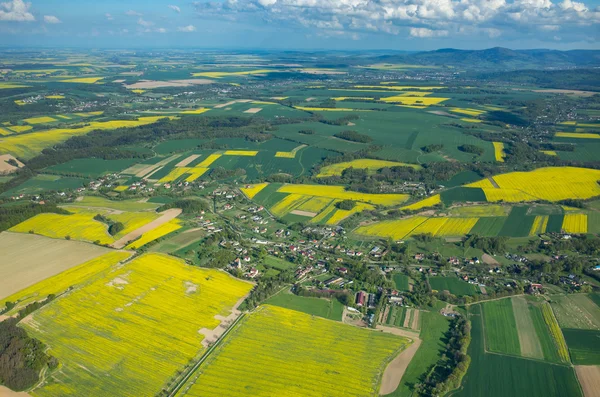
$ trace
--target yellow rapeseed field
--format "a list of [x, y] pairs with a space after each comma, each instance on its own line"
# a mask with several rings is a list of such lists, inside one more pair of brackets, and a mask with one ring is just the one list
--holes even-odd
[[138, 94], [142, 94], [147, 91], [143, 89], [132, 89], [131, 92]]
[[355, 205], [351, 210], [347, 210], [337, 209], [333, 215], [327, 220], [326, 224], [332, 225], [336, 224], [349, 217], [353, 215], [361, 212], [365, 210], [373, 210], [376, 208], [369, 204], [359, 202], [355, 204]]
[[541, 151], [541, 152], [547, 155], [553, 156], [557, 156], [558, 155], [556, 151], [550, 150], [545, 150]]
[[323, 167], [320, 171], [317, 177], [325, 177], [341, 175], [344, 170], [348, 168], [353, 168], [366, 169], [370, 171], [374, 171], [386, 167], [400, 166], [411, 167], [415, 169], [421, 169], [421, 166], [414, 164], [410, 164], [391, 161], [370, 159], [359, 159], [345, 162], [337, 163]]
[[236, 156], [256, 156], [258, 153], [258, 151], [238, 150], [226, 150], [224, 153], [224, 155]]
[[404, 210], [410, 210], [414, 211], [419, 210], [423, 208], [430, 207], [432, 207], [441, 203], [441, 198], [439, 194], [436, 194], [425, 199], [404, 207], [401, 208]]
[[549, 216], [536, 216], [532, 225], [529, 235], [532, 236], [545, 233], [549, 219]]
[[132, 253], [121, 251], [114, 251], [100, 256], [42, 281], [24, 289], [0, 301], [0, 307], [4, 307], [7, 301], [18, 303], [8, 314], [15, 312], [33, 302], [45, 299], [48, 295], [53, 294], [57, 295], [66, 291], [71, 287], [79, 287], [80, 284], [88, 281], [90, 277], [103, 272], [112, 266], [128, 258]]
[[426, 90], [426, 91], [445, 88], [441, 86], [400, 86], [384, 85], [380, 86], [372, 85], [355, 85], [354, 88], [369, 89], [369, 88], [382, 89], [399, 91], [416, 90]]
[[409, 196], [405, 194], [371, 194], [348, 191], [342, 186], [312, 185], [292, 184], [287, 184], [279, 188], [278, 191], [284, 193], [290, 193], [321, 197], [327, 197], [332, 199], [347, 200], [353, 200], [372, 204], [389, 206], [401, 204], [407, 200]]
[[179, 113], [181, 114], [201, 114], [206, 112], [210, 110], [209, 108], [198, 108], [200, 109], [188, 110], [186, 110]]
[[308, 145], [302, 145], [295, 147], [292, 151], [288, 152], [282, 152], [280, 151], [276, 152], [275, 157], [286, 158], [295, 158], [297, 152], [307, 146]]
[[127, 190], [130, 187], [126, 185], [121, 185], [116, 187], [112, 190], [119, 192], [122, 192]]
[[335, 204], [340, 201], [338, 200], [337, 200], [330, 201], [332, 202], [316, 216], [311, 219], [310, 223], [320, 223], [326, 219], [328, 217], [335, 211], [337, 211]]
[[10, 131], [1, 127], [0, 128], [0, 135], [3, 136], [9, 135], [13, 132], [11, 131]]
[[389, 334], [355, 327], [288, 309], [268, 305], [264, 305], [255, 312], [251, 314], [231, 333], [223, 347], [214, 353], [200, 369], [201, 375], [185, 394], [190, 397], [246, 397], [291, 396], [314, 397], [326, 395], [330, 397], [378, 396], [379, 383], [384, 369], [390, 360], [409, 345], [408, 339]]
[[382, 237], [387, 237], [395, 239], [401, 239], [407, 236], [417, 227], [429, 219], [425, 217], [413, 217], [404, 219], [384, 221], [360, 227], [355, 230], [355, 233], [362, 235]]
[[20, 84], [4, 82], [0, 82], [0, 89], [6, 89], [23, 88], [27, 88], [31, 86]]
[[25, 159], [29, 159], [40, 153], [43, 149], [64, 141], [73, 136], [82, 135], [86, 134], [94, 130], [107, 130], [112, 129], [134, 127], [151, 124], [165, 118], [164, 116], [154, 116], [150, 117], [141, 117], [137, 120], [115, 120], [100, 122], [91, 122], [81, 127], [54, 129], [49, 129], [22, 135], [11, 136], [3, 139], [0, 143], [0, 154], [8, 153]]
[[526, 201], [534, 199], [541, 199], [551, 201], [558, 201], [566, 199], [586, 199], [600, 195], [600, 186], [597, 182], [600, 178], [600, 170], [571, 167], [547, 167], [528, 172], [515, 172], [494, 176], [493, 178], [500, 188], [494, 188], [488, 179], [466, 185], [470, 187], [483, 187], [488, 201], [496, 201], [503, 200], [509, 202]]
[[221, 154], [212, 154], [208, 156], [207, 157], [207, 158], [203, 160], [203, 161], [196, 165], [196, 167], [205, 168], [207, 168], [214, 162], [219, 158], [221, 157]]
[[314, 197], [304, 203], [297, 208], [298, 210], [311, 212], [318, 213], [325, 209], [332, 201], [332, 199], [324, 197]]
[[32, 231], [36, 234], [54, 238], [65, 238], [69, 235], [72, 240], [82, 240], [92, 242], [98, 241], [102, 244], [110, 244], [115, 240], [108, 234], [107, 227], [104, 223], [94, 220], [93, 217], [97, 212], [81, 212], [70, 215], [64, 215], [49, 213], [39, 214], [13, 227], [9, 230], [15, 232], [28, 233]]
[[452, 112], [469, 115], [470, 116], [478, 116], [484, 113], [486, 113], [486, 111], [468, 108], [460, 108], [454, 107], [456, 108], [451, 108], [450, 111]]
[[47, 123], [54, 122], [57, 120], [53, 118], [48, 116], [42, 116], [40, 117], [36, 117], [24, 119], [23, 121], [29, 124], [34, 124]]
[[134, 241], [125, 247], [127, 249], [137, 249], [143, 246], [148, 243], [164, 236], [181, 228], [180, 221], [179, 219], [173, 219], [168, 222], [150, 231], [145, 233], [138, 239]]
[[165, 183], [172, 182], [176, 180], [191, 170], [191, 167], [175, 167], [165, 176], [158, 180], [159, 183]]
[[407, 97], [399, 95], [398, 96], [384, 97], [379, 100], [389, 103], [394, 103], [403, 105], [418, 106], [424, 107], [432, 105], [436, 105], [440, 103], [450, 99], [451, 98], [431, 97]]
[[39, 396], [110, 396], [126, 394], [133, 396], [147, 396], [156, 394], [175, 373], [203, 350], [201, 343], [205, 336], [198, 331], [203, 328], [214, 329], [220, 324], [215, 315], [228, 315], [236, 302], [250, 291], [252, 285], [234, 278], [222, 271], [186, 265], [182, 260], [162, 254], [147, 254], [120, 265], [92, 274], [86, 283], [34, 313], [29, 321], [21, 323], [31, 334], [49, 347], [49, 353], [61, 363], [60, 370], [52, 372], [46, 382], [34, 392]]
[[479, 119], [469, 118], [461, 118], [460, 120], [467, 122], [474, 123], [480, 123], [483, 121]]
[[273, 206], [270, 210], [274, 215], [278, 216], [282, 216], [288, 213], [293, 210], [305, 201], [311, 198], [307, 195], [297, 194], [289, 194], [282, 199]]
[[67, 83], [78, 83], [89, 84], [93, 84], [104, 78], [102, 77], [83, 77], [81, 78], [75, 78], [63, 80], [60, 80], [60, 82]]
[[268, 184], [267, 182], [263, 183], [251, 185], [247, 185], [249, 186], [239, 189], [250, 199], [254, 198], [260, 191], [265, 188]]
[[504, 150], [504, 143], [500, 142], [493, 142], [494, 151], [495, 153], [495, 157], [496, 161], [500, 162], [504, 162], [505, 153]]
[[437, 237], [452, 236], [461, 236], [469, 233], [471, 229], [475, 226], [479, 218], [474, 217], [470, 218], [451, 218], [443, 217], [437, 218], [413, 217], [399, 220], [376, 222], [378, 223], [360, 227], [354, 231], [358, 234], [381, 237], [389, 237], [395, 239], [401, 239], [410, 237], [411, 235], [422, 234], [430, 234]]
[[49, 95], [44, 98], [48, 99], [63, 99], [66, 97], [63, 95]]
[[372, 97], [335, 97], [331, 99], [338, 101], [353, 100], [374, 100], [374, 98]]
[[587, 233], [588, 229], [588, 218], [586, 214], [566, 214], [563, 220], [562, 229], [567, 233], [582, 234]]
[[19, 133], [28, 131], [32, 129], [33, 129], [33, 127], [29, 125], [24, 126], [18, 125], [14, 126], [7, 127], [14, 132]]
[[555, 137], [573, 138], [588, 139], [600, 139], [600, 134], [594, 133], [577, 133], [563, 132], [559, 132], [555, 134]]
[[349, 111], [358, 112], [367, 112], [372, 110], [367, 109], [363, 109], [341, 108], [330, 108], [314, 107], [310, 107], [294, 106], [295, 109], [312, 112], [318, 112], [322, 111], [329, 112]]

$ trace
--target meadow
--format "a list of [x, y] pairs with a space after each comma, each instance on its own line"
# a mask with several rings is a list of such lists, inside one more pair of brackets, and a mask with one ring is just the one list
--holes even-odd
[[399, 291], [408, 291], [409, 289], [409, 278], [407, 275], [399, 273], [395, 273], [392, 278], [396, 287]]
[[490, 302], [488, 302], [482, 305], [483, 309], [483, 316], [485, 327], [486, 346], [489, 351], [514, 355], [520, 355], [521, 351], [518, 331], [512, 304], [511, 299], [504, 299]]
[[455, 277], [450, 277], [434, 276], [428, 278], [428, 282], [433, 290], [442, 291], [448, 291], [452, 294], [457, 296], [472, 295], [476, 294], [478, 292], [478, 288], [474, 285], [466, 282]]
[[503, 355], [486, 353], [485, 348], [486, 344], [480, 305], [471, 305], [469, 309], [469, 316], [472, 326], [471, 334], [472, 338], [468, 353], [471, 357], [471, 364], [459, 390], [452, 393], [452, 396], [469, 397], [477, 397], [481, 396], [498, 397], [527, 395], [533, 397], [543, 397], [582, 396], [581, 390], [572, 367], [546, 363], [538, 361]]
[[[187, 396], [260, 396], [285, 395], [322, 396], [325, 389], [330, 396], [376, 396], [383, 370], [388, 362], [400, 351], [407, 347], [408, 339], [365, 329], [361, 329], [291, 310], [269, 305], [264, 305], [245, 319], [242, 324], [229, 334], [223, 343], [200, 368], [200, 376], [187, 392]], [[252, 368], [253, 376], [247, 376], [248, 368]]]
[[600, 307], [585, 294], [575, 294], [573, 295], [553, 295], [551, 298], [551, 304], [559, 324], [561, 328], [568, 328], [587, 329], [600, 330]]
[[286, 290], [285, 290], [264, 301], [267, 304], [293, 310], [328, 319], [337, 321], [341, 321], [344, 307], [338, 300], [312, 297], [304, 297], [296, 295]]
[[75, 175], [79, 176], [95, 178], [110, 173], [117, 173], [129, 167], [140, 159], [128, 159], [106, 160], [94, 158], [88, 158], [86, 159], [76, 159], [57, 165], [52, 166], [45, 169], [46, 172], [51, 173], [66, 174], [71, 176]]
[[34, 391], [38, 396], [98, 395], [118, 395], [125, 389], [132, 395], [150, 395], [158, 393], [169, 378], [180, 368], [201, 351], [204, 336], [197, 331], [202, 327], [213, 329], [219, 324], [214, 315], [227, 315], [235, 303], [251, 289], [251, 285], [233, 278], [224, 272], [187, 266], [184, 262], [165, 255], [147, 254], [120, 266], [112, 266], [94, 273], [79, 287], [34, 313], [30, 320], [23, 323], [28, 332], [48, 345], [50, 354], [58, 358], [61, 364], [60, 370], [52, 373], [46, 383]]

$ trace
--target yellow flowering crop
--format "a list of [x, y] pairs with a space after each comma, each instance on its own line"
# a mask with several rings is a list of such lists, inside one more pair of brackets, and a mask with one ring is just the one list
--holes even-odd
[[36, 124], [45, 123], [54, 122], [57, 120], [53, 118], [48, 116], [42, 116], [40, 117], [36, 117], [24, 119], [23, 121], [28, 123], [31, 124]]
[[192, 77], [200, 77], [219, 78], [233, 76], [253, 75], [256, 74], [264, 74], [276, 71], [272, 69], [259, 69], [257, 70], [242, 71], [234, 72], [202, 72], [192, 73]]
[[418, 170], [422, 168], [422, 167], [416, 164], [410, 164], [391, 161], [370, 159], [359, 159], [350, 161], [332, 164], [322, 168], [317, 176], [318, 177], [325, 177], [341, 175], [344, 170], [351, 167], [353, 168], [366, 169], [370, 171], [375, 171], [382, 168], [387, 167], [401, 166], [410, 167]]
[[482, 110], [473, 109], [469, 108], [460, 108], [454, 107], [456, 108], [451, 108], [450, 111], [452, 112], [469, 115], [470, 116], [478, 116], [486, 112]]
[[60, 80], [60, 82], [69, 83], [78, 83], [89, 84], [93, 84], [104, 78], [102, 77], [84, 77], [82, 78], [75, 78], [63, 80]]
[[33, 127], [29, 125], [24, 126], [16, 125], [17, 126], [13, 126], [7, 127], [11, 130], [17, 133], [29, 131], [29, 130], [33, 129]]
[[459, 236], [468, 234], [475, 225], [479, 218], [448, 218], [444, 217], [440, 218], [411, 217], [404, 219], [378, 222], [370, 225], [360, 227], [354, 231], [355, 233], [363, 235], [382, 237], [389, 237], [395, 239], [401, 239], [410, 237], [411, 235], [422, 234], [430, 234], [437, 237], [450, 236]]
[[377, 396], [381, 375], [388, 362], [397, 354], [409, 345], [408, 339], [389, 334], [355, 327], [288, 309], [268, 305], [264, 305], [245, 319], [227, 338], [227, 342], [200, 369], [201, 375], [185, 394], [190, 397], [218, 396], [225, 397], [240, 397], [293, 396], [314, 397], [326, 395], [330, 397]]
[[555, 137], [573, 138], [590, 139], [600, 139], [600, 134], [592, 133], [577, 133], [563, 132], [559, 132], [555, 134]]
[[328, 108], [316, 107], [312, 107], [294, 106], [295, 109], [312, 112], [317, 112], [321, 111], [330, 112], [351, 111], [356, 112], [364, 112], [371, 111], [368, 109], [363, 109], [341, 108]]
[[505, 153], [504, 150], [504, 143], [500, 142], [493, 142], [494, 151], [495, 153], [495, 157], [496, 161], [500, 162], [504, 162]]
[[268, 184], [266, 181], [265, 183], [263, 183], [251, 185], [249, 187], [239, 189], [250, 199], [251, 199], [258, 194], [261, 190], [265, 188]]
[[441, 203], [441, 198], [439, 194], [437, 194], [407, 206], [401, 208], [404, 210], [410, 210], [415, 211], [423, 208], [432, 207]]
[[337, 211], [335, 204], [340, 201], [338, 200], [333, 200], [329, 205], [316, 216], [311, 219], [310, 223], [319, 223], [321, 222], [329, 216], [332, 212]]
[[549, 220], [549, 216], [536, 216], [532, 225], [529, 235], [532, 236], [539, 234], [542, 234], [546, 232], [547, 225]]
[[49, 99], [63, 99], [66, 97], [62, 95], [49, 95], [44, 98]]
[[138, 239], [134, 241], [125, 247], [127, 249], [137, 249], [143, 246], [148, 243], [164, 236], [181, 228], [180, 221], [177, 219], [173, 219], [168, 222], [163, 224], [152, 230], [145, 233]]
[[318, 213], [327, 207], [332, 201], [332, 199], [324, 197], [314, 197], [304, 203], [297, 208], [299, 210], [311, 212]]
[[386, 97], [380, 98], [381, 101], [389, 103], [396, 103], [404, 105], [419, 106], [426, 107], [424, 106], [436, 105], [440, 103], [450, 99], [451, 98], [431, 97], [407, 97], [400, 95], [396, 96]]
[[228, 150], [224, 152], [224, 155], [239, 156], [256, 156], [258, 153], [258, 151], [238, 150]]
[[483, 121], [479, 119], [469, 118], [462, 118], [459, 120], [472, 123], [480, 123]]
[[298, 194], [289, 194], [282, 199], [278, 202], [270, 209], [273, 214], [277, 216], [282, 216], [288, 213], [293, 210], [305, 201], [307, 201], [310, 197], [310, 196]]
[[335, 213], [327, 220], [326, 224], [332, 225], [340, 222], [350, 216], [361, 212], [365, 210], [373, 210], [376, 208], [370, 204], [360, 203], [360, 202], [355, 204], [355, 205], [351, 210], [347, 210], [337, 209]]
[[556, 151], [550, 150], [545, 150], [541, 151], [541, 152], [547, 155], [553, 156], [557, 156], [558, 155]]
[[189, 266], [179, 259], [161, 254], [147, 254], [92, 275], [86, 283], [35, 312], [29, 321], [21, 323], [32, 335], [45, 343], [49, 348], [49, 353], [61, 363], [60, 370], [52, 373], [49, 381], [35, 391], [38, 396], [112, 396], [122, 394], [137, 396], [153, 395], [161, 390], [167, 380], [202, 351], [203, 334], [198, 331], [203, 328], [214, 329], [220, 324], [215, 315], [228, 315], [236, 302], [250, 291], [252, 285], [234, 278], [222, 271]]
[[409, 196], [405, 194], [376, 194], [362, 193], [350, 191], [346, 191], [343, 186], [315, 185], [292, 184], [288, 184], [279, 188], [278, 191], [284, 193], [291, 193], [314, 196], [321, 197], [327, 197], [332, 199], [349, 200], [353, 200], [378, 205], [384, 205], [389, 206], [401, 204], [407, 200]]
[[568, 233], [587, 233], [588, 229], [588, 218], [586, 214], [566, 214], [564, 217], [562, 227], [563, 230]]
[[307, 146], [308, 145], [302, 145], [298, 146], [291, 151], [289, 152], [282, 152], [280, 151], [276, 152], [275, 157], [286, 158], [295, 158], [297, 152], [303, 148]]
[[179, 113], [181, 114], [201, 114], [206, 112], [210, 110], [211, 109], [205, 108], [198, 108], [200, 109], [188, 110], [186, 110]]
[[221, 154], [212, 154], [208, 156], [207, 157], [207, 158], [203, 160], [203, 161], [196, 165], [196, 167], [207, 168], [214, 162], [219, 158], [221, 157]]

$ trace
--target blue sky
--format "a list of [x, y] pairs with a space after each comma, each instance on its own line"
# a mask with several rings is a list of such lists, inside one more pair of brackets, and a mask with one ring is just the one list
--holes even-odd
[[460, 48], [486, 48], [496, 46], [515, 48], [600, 49], [600, 0], [577, 1], [571, 0], [215, 0], [205, 1], [151, 0], [105, 1], [71, 0], [0, 0], [0, 46], [57, 46], [101, 48], [180, 47], [206, 48], [329, 49], [375, 49], [426, 50], [449, 47]]

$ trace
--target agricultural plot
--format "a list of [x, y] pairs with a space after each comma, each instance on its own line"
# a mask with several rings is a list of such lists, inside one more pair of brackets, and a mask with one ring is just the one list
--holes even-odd
[[417, 332], [420, 328], [419, 324], [420, 312], [419, 310], [411, 308], [403, 307], [393, 305], [389, 307], [387, 318], [385, 320], [385, 324], [387, 325], [411, 329]]
[[159, 205], [158, 203], [147, 201], [149, 202], [143, 202], [135, 200], [110, 200], [97, 196], [84, 196], [72, 203], [71, 206], [91, 207], [92, 208], [97, 207], [107, 209], [112, 209], [120, 211], [144, 211], [155, 210]]
[[[387, 363], [400, 351], [408, 346], [408, 340], [396, 336], [354, 327], [287, 309], [266, 305], [244, 320], [243, 324], [230, 333], [223, 345], [217, 349], [200, 368], [200, 376], [187, 392], [187, 396], [262, 396], [283, 395], [322, 396], [325, 389], [330, 396], [373, 396], [377, 393], [382, 372]], [[245, 376], [252, 367], [253, 376]]]
[[239, 189], [250, 199], [254, 198], [260, 191], [268, 185], [268, 183], [263, 183], [255, 184], [251, 185], [247, 185], [246, 187]]
[[0, 251], [5, 258], [10, 258], [0, 268], [0, 307], [4, 306], [3, 300], [12, 294], [9, 300], [14, 301], [25, 299], [20, 295], [13, 295], [22, 290], [55, 275], [108, 253], [108, 249], [94, 245], [80, 242], [61, 240], [57, 241], [46, 237], [27, 234], [3, 232], [0, 235]]
[[88, 158], [86, 159], [77, 159], [73, 160], [46, 168], [45, 171], [49, 173], [67, 174], [67, 175], [72, 176], [76, 175], [79, 176], [95, 178], [110, 173], [117, 173], [129, 167], [133, 164], [139, 161], [139, 159], [128, 159], [106, 160], [95, 158]]
[[596, 330], [587, 330], [566, 328], [562, 330], [565, 339], [568, 346], [572, 361], [576, 365], [600, 365], [600, 331]]
[[407, 275], [400, 273], [395, 273], [393, 276], [393, 280], [397, 290], [402, 291], [409, 291], [409, 278]]
[[467, 217], [500, 217], [508, 215], [510, 211], [511, 207], [499, 205], [492, 204], [490, 205], [480, 205], [460, 206], [449, 209], [448, 213], [452, 216]]
[[521, 353], [519, 334], [512, 304], [511, 299], [496, 300], [498, 301], [487, 302], [482, 305], [485, 328], [486, 346], [489, 351], [514, 355], [520, 355]]
[[493, 142], [493, 144], [495, 152], [495, 157], [496, 161], [500, 162], [504, 162], [504, 158], [506, 155], [504, 151], [504, 143], [500, 142]]
[[474, 285], [466, 282], [455, 277], [432, 276], [428, 278], [428, 282], [433, 290], [442, 291], [448, 291], [452, 294], [458, 296], [470, 295], [474, 295], [478, 292], [478, 288]]
[[137, 249], [153, 241], [163, 237], [181, 228], [181, 222], [177, 219], [173, 219], [153, 229], [143, 233], [141, 236], [129, 244], [124, 248], [128, 249]]
[[[571, 167], [547, 167], [528, 172], [515, 172], [493, 176], [493, 179], [499, 188], [494, 189], [488, 178], [465, 186], [470, 187], [479, 187], [485, 189], [487, 201], [498, 201], [502, 199], [506, 202], [513, 201], [522, 201], [521, 199], [517, 200], [513, 196], [515, 191], [523, 194], [522, 198], [529, 196], [531, 200], [541, 199], [551, 201], [558, 201], [568, 199], [586, 199], [600, 195], [600, 186], [597, 182], [600, 178], [600, 170]], [[495, 192], [491, 197], [488, 192]]]
[[600, 307], [585, 294], [574, 294], [572, 295], [558, 295], [552, 296], [551, 304], [559, 324], [561, 328], [570, 328], [585, 329], [600, 330]]
[[534, 224], [536, 217], [526, 215], [529, 209], [527, 206], [514, 206], [511, 211], [498, 235], [502, 236], [523, 237], [529, 236]]
[[344, 170], [349, 168], [366, 169], [370, 172], [373, 172], [382, 168], [389, 167], [396, 167], [400, 166], [409, 167], [416, 169], [420, 169], [420, 165], [395, 162], [391, 161], [368, 159], [358, 159], [352, 161], [337, 163], [321, 168], [317, 177], [322, 177], [337, 176], [341, 175]]
[[169, 378], [180, 368], [199, 353], [204, 335], [198, 332], [199, 328], [213, 329], [220, 323], [214, 315], [227, 315], [238, 300], [250, 291], [251, 285], [233, 278], [224, 272], [187, 266], [184, 262], [165, 255], [147, 254], [120, 266], [113, 266], [95, 273], [73, 291], [34, 313], [30, 320], [22, 323], [29, 332], [49, 346], [49, 352], [62, 364], [60, 370], [52, 373], [46, 383], [34, 391], [38, 396], [99, 395], [114, 395], [126, 390], [133, 395], [150, 395], [158, 393]]
[[484, 217], [480, 218], [470, 232], [472, 234], [487, 237], [493, 237], [498, 236], [503, 228], [506, 221], [508, 217], [501, 216], [499, 217]]
[[439, 194], [432, 196], [428, 198], [406, 206], [402, 207], [403, 210], [407, 210], [416, 211], [424, 208], [433, 207], [442, 203], [441, 198]]
[[265, 304], [267, 304], [284, 308], [336, 321], [342, 321], [342, 316], [344, 307], [340, 302], [335, 299], [330, 299], [311, 297], [304, 297], [295, 295], [288, 291], [285, 290], [265, 301]]
[[141, 117], [136, 120], [115, 120], [99, 122], [92, 121], [81, 127], [44, 130], [26, 134], [6, 136], [0, 143], [0, 153], [10, 153], [20, 158], [29, 159], [40, 153], [43, 149], [64, 141], [73, 136], [83, 135], [95, 130], [108, 130], [120, 128], [127, 128], [141, 126], [155, 123], [160, 120], [166, 118], [159, 116], [154, 116], [150, 117]]
[[1, 194], [4, 197], [8, 197], [23, 194], [36, 194], [51, 191], [63, 191], [69, 189], [76, 189], [84, 186], [90, 181], [82, 178], [64, 177], [56, 175], [40, 174], [29, 179], [23, 183]]
[[587, 214], [566, 214], [563, 219], [562, 230], [567, 233], [579, 234], [583, 234], [588, 232], [588, 218]]
[[481, 315], [481, 305], [474, 305], [469, 307], [469, 311], [472, 328], [471, 334], [472, 338], [468, 353], [471, 358], [471, 364], [467, 373], [463, 380], [461, 389], [453, 394], [454, 396], [467, 397], [476, 397], [483, 396], [494, 397], [517, 396], [525, 395], [536, 397], [542, 397], [583, 396], [572, 367], [547, 363], [498, 354], [485, 353], [486, 337], [484, 336], [483, 319]]
[[440, 195], [441, 200], [444, 204], [448, 206], [453, 204], [456, 202], [486, 202], [486, 195], [483, 189], [478, 188], [464, 187], [457, 187], [447, 190], [443, 191]]
[[379, 222], [369, 225], [359, 227], [354, 232], [360, 235], [383, 237], [390, 237], [394, 239], [398, 239], [407, 238], [413, 235], [422, 234], [430, 234], [437, 237], [456, 236], [467, 235], [478, 222], [478, 218], [452, 218], [444, 217], [434, 218], [418, 217], [404, 218], [406, 219]]

